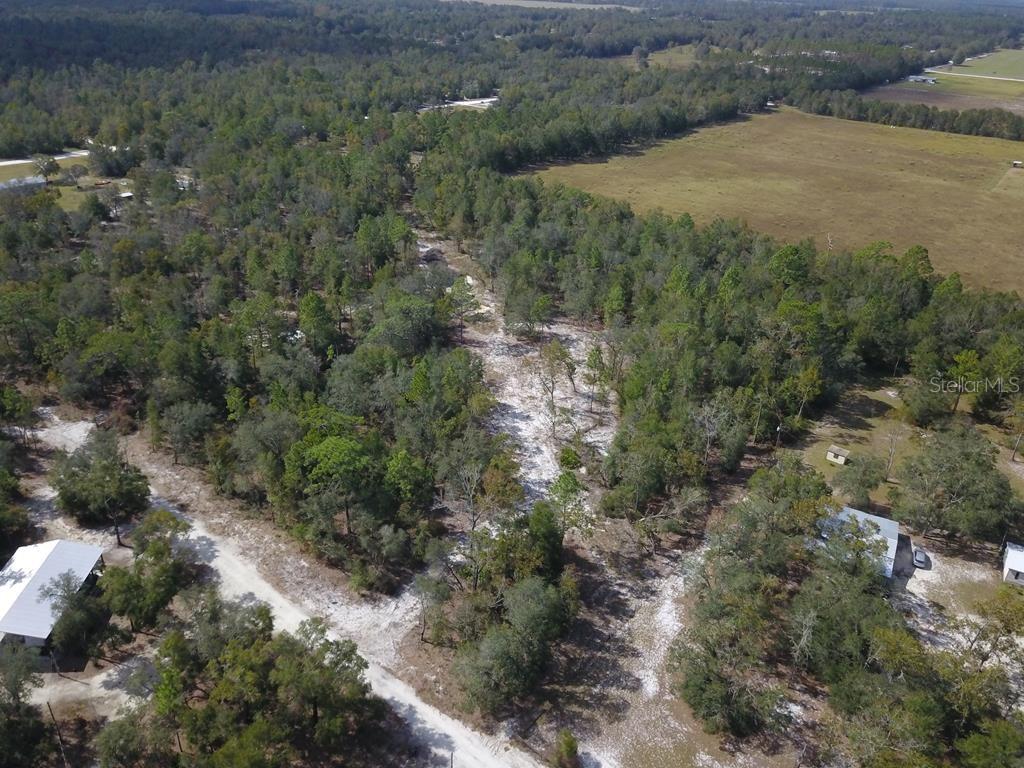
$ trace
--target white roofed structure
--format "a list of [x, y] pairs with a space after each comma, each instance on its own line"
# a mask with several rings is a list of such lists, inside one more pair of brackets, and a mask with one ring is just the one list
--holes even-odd
[[1003, 568], [1003, 580], [1009, 582], [1019, 584], [1024, 584], [1024, 547], [1018, 544], [1008, 542], [1004, 553]]
[[[891, 578], [898, 546], [899, 532], [899, 522], [861, 511], [851, 507], [845, 507], [832, 518], [832, 526], [839, 522], [856, 522], [861, 528], [863, 533], [880, 541], [885, 544], [885, 551], [881, 558], [881, 569], [886, 577]], [[826, 534], [830, 526], [826, 524]]]
[[64, 573], [71, 572], [79, 583], [84, 583], [101, 562], [103, 547], [65, 540], [56, 540], [19, 548], [0, 573], [0, 637], [22, 639], [28, 645], [44, 645], [58, 617], [54, 615], [50, 601], [41, 594], [51, 582]]

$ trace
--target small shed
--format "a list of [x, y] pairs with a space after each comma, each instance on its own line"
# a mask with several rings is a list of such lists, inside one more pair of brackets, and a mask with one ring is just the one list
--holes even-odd
[[1003, 581], [1024, 586], [1024, 546], [1017, 544], [1008, 542], [1004, 552], [1003, 567], [1002, 571], [1003, 575]]
[[838, 465], [844, 465], [848, 463], [850, 454], [848, 450], [833, 444], [828, 447], [826, 454], [826, 459], [831, 462]]
[[70, 572], [79, 584], [85, 584], [101, 566], [103, 549], [98, 546], [66, 540], [54, 540], [19, 548], [0, 572], [0, 640], [39, 647], [45, 645], [57, 620], [50, 601], [43, 593], [52, 581], [63, 574]]
[[1024, 160], [1016, 160], [1012, 161], [1012, 167], [1015, 168], [1024, 168]]

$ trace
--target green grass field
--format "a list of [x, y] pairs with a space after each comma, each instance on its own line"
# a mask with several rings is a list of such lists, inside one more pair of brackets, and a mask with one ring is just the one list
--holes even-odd
[[[11, 165], [0, 165], [0, 182], [22, 177], [26, 177], [36, 175], [35, 169], [30, 161]], [[88, 166], [88, 157], [74, 157], [57, 161], [62, 168], [68, 168], [76, 164]]]
[[[938, 80], [934, 85], [904, 81], [868, 90], [864, 95], [869, 98], [891, 101], [926, 104], [944, 109], [970, 109], [1001, 108], [1024, 115], [1024, 51], [1004, 50], [970, 61], [963, 65], [954, 67], [947, 66], [935, 68], [929, 74]], [[1019, 80], [993, 79], [998, 78], [1019, 78]]]
[[905, 81], [895, 84], [891, 87], [926, 93], [948, 94], [983, 97], [999, 100], [1016, 99], [1024, 99], [1024, 81], [1018, 82], [1007, 80], [1001, 80], [945, 76], [940, 73], [935, 75], [937, 82], [933, 85], [924, 84]]
[[950, 67], [941, 67], [937, 69], [954, 73], [978, 76], [1015, 78], [1024, 80], [1024, 50], [1000, 50], [981, 57], [974, 58], [961, 65]]
[[[649, 65], [653, 67], [662, 67], [670, 69], [682, 69], [692, 66], [697, 62], [695, 45], [679, 45], [651, 52], [648, 58]], [[613, 60], [633, 68], [637, 67], [633, 55], [627, 55], [613, 58]]]
[[786, 242], [813, 236], [818, 246], [855, 249], [880, 239], [892, 242], [899, 251], [920, 243], [928, 248], [938, 271], [959, 271], [969, 284], [1024, 291], [1024, 241], [1021, 237], [1020, 212], [1024, 203], [1024, 170], [1011, 169], [1011, 160], [1024, 159], [1024, 147], [1016, 142], [841, 120], [786, 110], [703, 129], [681, 138], [663, 142], [642, 153], [548, 168], [538, 173], [545, 180], [628, 201], [639, 211], [661, 209], [672, 214], [690, 213], [698, 223], [708, 223], [717, 217], [737, 218]]
[[864, 92], [865, 98], [905, 103], [914, 103], [954, 110], [999, 108], [1024, 115], [1024, 84], [1003, 80], [949, 77], [939, 74], [936, 85], [916, 83], [906, 81], [874, 88]]

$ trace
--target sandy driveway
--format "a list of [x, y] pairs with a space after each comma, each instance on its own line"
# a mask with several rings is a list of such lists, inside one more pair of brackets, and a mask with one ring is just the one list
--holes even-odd
[[[375, 693], [386, 700], [409, 725], [413, 739], [430, 751], [430, 765], [470, 768], [539, 768], [541, 764], [530, 755], [513, 747], [505, 737], [484, 735], [422, 701], [413, 689], [392, 673], [387, 665], [395, 661], [397, 642], [416, 622], [415, 602], [409, 595], [369, 604], [338, 590], [335, 585], [317, 583], [308, 577], [315, 571], [296, 546], [282, 537], [269, 534], [256, 520], [227, 520], [228, 515], [206, 517], [214, 507], [210, 492], [187, 475], [193, 470], [176, 467], [141, 450], [139, 442], [128, 439], [125, 446], [132, 460], [140, 465], [150, 479], [154, 503], [183, 515], [192, 525], [190, 537], [201, 560], [209, 565], [216, 575], [221, 590], [227, 597], [260, 600], [272, 607], [277, 627], [292, 631], [303, 621], [314, 616], [324, 616], [336, 636], [353, 639], [368, 662], [367, 678]], [[64, 422], [50, 412], [43, 412], [45, 424], [32, 435], [49, 447], [71, 450], [83, 441], [93, 426], [87, 422]], [[86, 700], [94, 695], [113, 705], [126, 700], [121, 692], [110, 693], [112, 670], [92, 679], [85, 688], [65, 680], [48, 681], [49, 686], [38, 692], [40, 697], [59, 695], [61, 690], [84, 691]], [[44, 527], [74, 525], [66, 520], [55, 521], [51, 504], [38, 504], [33, 514]], [[176, 491], [189, 488], [183, 500]], [[289, 585], [303, 591], [286, 591]], [[230, 504], [221, 500], [221, 509]]]

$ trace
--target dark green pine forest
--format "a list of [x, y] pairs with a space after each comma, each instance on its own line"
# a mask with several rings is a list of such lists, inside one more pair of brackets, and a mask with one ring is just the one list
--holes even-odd
[[[709, 732], [751, 744], [787, 730], [781, 690], [796, 677], [819, 691], [825, 715], [810, 760], [870, 766], [1014, 766], [1024, 757], [1024, 732], [1006, 674], [994, 660], [1014, 654], [1024, 608], [1009, 594], [981, 606], [977, 639], [963, 653], [930, 648], [909, 630], [856, 535], [808, 548], [832, 493], [821, 477], [784, 454], [851, 385], [879, 376], [903, 376], [907, 420], [940, 435], [914, 465], [893, 512], [909, 525], [953, 539], [997, 543], [1021, 529], [1021, 508], [976, 424], [1008, 424], [1019, 404], [1008, 391], [976, 397], [970, 422], [955, 416], [957, 396], [922, 386], [934, 375], [1024, 378], [1024, 307], [1018, 295], [966, 289], [956, 274], [936, 274], [923, 247], [896, 252], [884, 242], [841, 253], [807, 240], [782, 244], [733, 220], [697, 224], [542, 183], [527, 172], [541, 164], [603, 157], [762, 110], [774, 99], [820, 115], [1024, 140], [1024, 119], [1001, 110], [945, 111], [861, 100], [857, 90], [1021, 40], [1024, 9], [936, 3], [925, 12], [820, 13], [822, 5], [672, 0], [640, 9], [593, 12], [409, 0], [107, 0], [59, 2], [6, 2], [0, 12], [0, 158], [20, 158], [90, 148], [80, 167], [50, 168], [46, 188], [0, 196], [0, 410], [7, 435], [0, 453], [0, 531], [5, 555], [31, 535], [19, 485], [25, 446], [17, 437], [43, 398], [102, 415], [108, 431], [56, 467], [59, 499], [85, 523], [146, 519], [150, 532], [135, 566], [102, 581], [103, 594], [71, 613], [81, 623], [64, 641], [81, 653], [100, 653], [103, 611], [161, 633], [154, 695], [98, 732], [100, 766], [399, 765], [406, 746], [378, 754], [393, 713], [370, 693], [356, 649], [312, 622], [296, 634], [275, 633], [268, 609], [230, 604], [194, 586], [193, 565], [175, 560], [173, 522], [146, 516], [145, 485], [119, 457], [116, 436], [143, 430], [153, 447], [202, 472], [220, 495], [273, 522], [366, 595], [416, 589], [423, 602], [422, 640], [445, 650], [462, 709], [486, 724], [533, 708], [585, 598], [567, 546], [568, 508], [586, 494], [601, 518], [626, 521], [659, 547], [680, 531], [708, 527], [708, 553], [689, 626], [670, 653], [676, 693]], [[617, 411], [617, 432], [606, 457], [564, 435], [560, 482], [540, 499], [526, 492], [511, 440], [490, 428], [495, 407], [481, 359], [462, 339], [476, 300], [445, 262], [423, 263], [416, 243], [423, 231], [461, 246], [498, 296], [506, 326], [538, 345], [556, 317], [596, 331], [604, 342], [587, 357], [586, 379]], [[1, 697], [0, 753], [20, 767], [58, 759], [44, 735], [50, 726], [16, 683]], [[672, 45], [697, 45], [698, 64], [690, 68], [626, 67], [610, 59]], [[77, 173], [130, 182], [133, 197], [125, 202], [100, 189], [67, 206], [61, 192]], [[708, 520], [706, 498], [758, 456], [742, 501]], [[493, 521], [471, 531], [461, 558], [444, 520], [445, 504]], [[446, 101], [498, 96], [488, 110], [426, 109]], [[963, 500], [940, 499], [950, 472], [962, 473]], [[94, 498], [117, 475], [118, 512]], [[161, 619], [173, 599], [190, 606], [184, 624]], [[766, 73], [755, 54], [778, 62]]]

